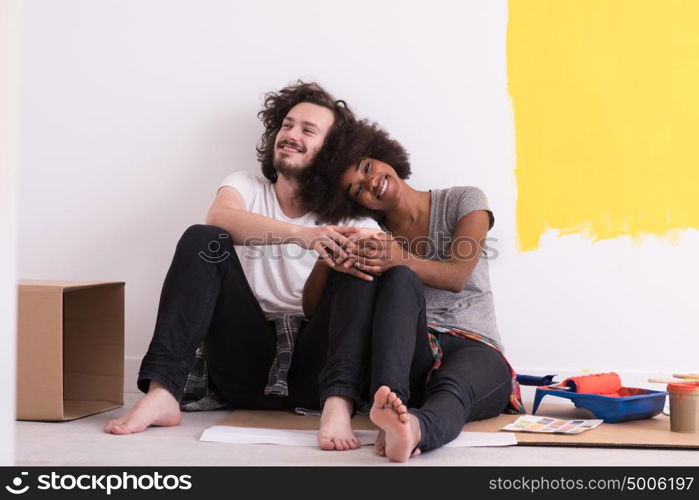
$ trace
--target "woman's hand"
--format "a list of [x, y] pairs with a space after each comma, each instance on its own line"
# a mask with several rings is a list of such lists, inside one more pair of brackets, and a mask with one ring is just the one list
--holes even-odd
[[409, 265], [410, 261], [410, 253], [394, 238], [389, 234], [381, 233], [379, 234], [374, 234], [369, 237], [358, 240], [356, 253], [357, 257], [356, 268], [362, 271], [375, 274], [381, 274], [393, 267], [400, 265]]
[[337, 264], [341, 264], [345, 262], [349, 255], [347, 249], [351, 249], [354, 245], [346, 235], [348, 229], [340, 226], [318, 226], [316, 227], [301, 227], [298, 232], [296, 237], [293, 242], [306, 249], [310, 249], [315, 250], [327, 265], [332, 268], [335, 268]]
[[340, 265], [346, 264], [346, 268], [350, 268], [356, 260], [357, 241], [376, 235], [384, 234], [379, 229], [344, 226], [330, 226], [302, 227], [293, 242], [298, 244], [303, 248], [315, 250], [327, 265], [334, 269]]

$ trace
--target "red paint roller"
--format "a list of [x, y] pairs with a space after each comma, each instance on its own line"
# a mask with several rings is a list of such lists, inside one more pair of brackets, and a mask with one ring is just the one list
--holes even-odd
[[620, 397], [619, 392], [622, 386], [621, 380], [618, 374], [614, 372], [609, 373], [593, 374], [589, 375], [569, 378], [565, 379], [560, 385], [569, 387], [571, 391], [579, 393], [595, 394], [604, 396], [615, 397]]

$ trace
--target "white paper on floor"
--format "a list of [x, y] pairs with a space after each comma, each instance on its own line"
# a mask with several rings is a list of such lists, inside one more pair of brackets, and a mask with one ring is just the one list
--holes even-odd
[[[298, 446], [317, 446], [317, 430], [294, 430], [272, 429], [226, 426], [212, 426], [204, 431], [199, 441], [247, 444], [272, 444]], [[503, 446], [517, 445], [516, 437], [511, 433], [463, 432], [455, 440], [444, 446], [449, 447]], [[375, 442], [378, 432], [374, 430], [354, 430], [355, 434], [362, 445], [371, 445]]]

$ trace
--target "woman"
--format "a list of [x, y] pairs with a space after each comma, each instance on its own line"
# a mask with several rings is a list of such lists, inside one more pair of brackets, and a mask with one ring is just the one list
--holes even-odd
[[[375, 395], [369, 418], [382, 430], [375, 449], [394, 461], [405, 461], [412, 455], [442, 446], [458, 436], [465, 422], [495, 416], [505, 410], [522, 411], [513, 371], [503, 356], [496, 323], [487, 260], [479, 258], [484, 254], [485, 237], [495, 221], [481, 189], [465, 186], [419, 192], [404, 181], [410, 174], [408, 156], [403, 147], [376, 125], [363, 121], [346, 126], [319, 155], [300, 194], [322, 221], [335, 223], [342, 219], [372, 215], [387, 232], [357, 238], [352, 258], [341, 266], [341, 270], [380, 276], [380, 282], [398, 269], [415, 277], [425, 300], [427, 326], [416, 315], [410, 316], [420, 331], [410, 345], [414, 346], [409, 373], [404, 370], [377, 373], [385, 363], [396, 364], [390, 348], [400, 347], [389, 321], [382, 320], [386, 309], [375, 306], [372, 332], [346, 332], [359, 338], [371, 337], [371, 389]], [[321, 262], [304, 294], [304, 305], [311, 311], [322, 294]], [[409, 388], [420, 396], [407, 407], [409, 395], [404, 387], [411, 376]], [[432, 368], [424, 369], [426, 355]], [[430, 343], [423, 342], [420, 337], [429, 337]], [[332, 392], [325, 391], [325, 398], [332, 397]], [[332, 364], [333, 358], [330, 352], [328, 364]]]

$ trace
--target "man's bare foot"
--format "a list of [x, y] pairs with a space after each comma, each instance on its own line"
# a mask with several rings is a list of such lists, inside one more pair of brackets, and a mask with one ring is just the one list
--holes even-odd
[[375, 394], [373, 405], [370, 412], [370, 420], [381, 429], [375, 448], [379, 455], [381, 435], [383, 433], [385, 455], [392, 461], [399, 462], [405, 462], [412, 456], [417, 456], [420, 450], [416, 448], [421, 438], [421, 432], [419, 422], [416, 417], [408, 412], [407, 408], [397, 396], [386, 386], [381, 386]]
[[326, 450], [335, 450], [342, 451], [359, 448], [360, 444], [352, 429], [351, 425], [352, 403], [351, 399], [339, 396], [330, 396], [325, 401], [320, 421], [320, 428], [318, 434], [318, 442], [321, 449]]
[[119, 418], [109, 421], [104, 427], [104, 432], [119, 435], [142, 432], [149, 426], [178, 426], [181, 422], [181, 415], [179, 404], [172, 394], [159, 383], [151, 380], [148, 393], [144, 396], [125, 414]]

